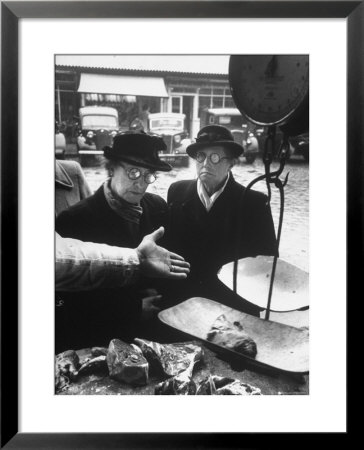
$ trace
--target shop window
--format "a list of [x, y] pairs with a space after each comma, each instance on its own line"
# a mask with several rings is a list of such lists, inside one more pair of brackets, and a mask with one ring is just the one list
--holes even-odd
[[225, 100], [225, 107], [236, 107], [236, 106], [232, 98], [233, 97], [226, 97]]
[[172, 97], [171, 101], [172, 105], [171, 104], [172, 113], [182, 113], [182, 96], [174, 96], [176, 97]]
[[211, 96], [211, 88], [200, 88], [199, 93], [201, 95], [206, 95]]
[[215, 108], [219, 108], [223, 107], [223, 97], [214, 97], [213, 100], [213, 107]]
[[219, 96], [223, 96], [224, 94], [224, 89], [222, 88], [214, 88], [213, 91], [213, 95], [216, 96], [214, 95]]

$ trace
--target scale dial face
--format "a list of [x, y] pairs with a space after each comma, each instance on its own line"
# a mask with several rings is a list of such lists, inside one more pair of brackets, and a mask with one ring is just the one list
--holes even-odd
[[234, 101], [241, 112], [251, 121], [261, 125], [283, 124], [291, 116], [308, 95], [309, 85], [309, 55], [234, 55], [230, 57], [229, 71], [230, 85]]

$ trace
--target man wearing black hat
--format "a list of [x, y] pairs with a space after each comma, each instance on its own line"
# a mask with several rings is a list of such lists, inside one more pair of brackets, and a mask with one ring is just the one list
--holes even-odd
[[180, 181], [171, 185], [168, 192], [168, 203], [170, 212], [168, 232], [168, 248], [183, 256], [190, 264], [190, 274], [187, 280], [180, 283], [178, 287], [172, 289], [172, 297], [176, 301], [195, 296], [207, 297], [254, 315], [259, 315], [259, 308], [237, 296], [218, 280], [217, 273], [223, 265], [235, 259], [260, 255], [273, 255], [277, 252], [274, 227], [270, 209], [265, 194], [250, 190], [243, 195], [245, 188], [234, 180], [231, 170], [237, 159], [243, 152], [242, 146], [235, 142], [231, 133], [226, 127], [211, 125], [203, 128], [199, 131], [196, 141], [187, 148], [188, 155], [196, 160], [197, 180]]
[[[129, 131], [116, 136], [112, 147], [105, 147], [104, 151], [110, 178], [90, 197], [78, 203], [60, 214], [56, 220], [56, 231], [63, 237], [75, 238], [83, 241], [106, 244], [120, 247], [137, 248], [144, 236], [151, 233], [164, 224], [167, 208], [166, 202], [158, 195], [146, 193], [147, 187], [156, 180], [156, 171], [170, 171], [172, 166], [160, 160], [157, 152], [166, 149], [165, 143], [161, 138], [143, 133]], [[141, 313], [142, 287], [148, 288], [152, 287], [150, 282], [140, 280], [137, 286], [99, 289], [91, 292], [79, 292], [75, 293], [63, 292], [57, 294], [62, 300], [62, 307], [56, 310], [56, 345], [59, 351], [77, 347], [108, 344], [108, 340], [117, 337], [128, 339], [135, 337], [138, 319]], [[177, 272], [183, 269], [174, 265], [171, 270]], [[67, 328], [62, 331], [62, 323]]]

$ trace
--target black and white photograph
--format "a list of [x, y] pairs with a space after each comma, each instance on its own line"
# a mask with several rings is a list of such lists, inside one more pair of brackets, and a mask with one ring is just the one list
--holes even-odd
[[308, 54], [157, 54], [56, 54], [54, 58], [55, 194], [55, 346], [54, 391], [56, 395], [272, 395], [276, 396], [309, 395], [309, 332], [310, 328], [309, 263], [309, 110], [310, 58]]
[[243, 0], [37, 1], [1, 0], [1, 363], [0, 448], [210, 448], [252, 448], [279, 439], [280, 445], [292, 439], [294, 445], [334, 434], [335, 442], [349, 434], [348, 383], [348, 308], [362, 278], [363, 184], [363, 43], [364, 1], [247, 1]]

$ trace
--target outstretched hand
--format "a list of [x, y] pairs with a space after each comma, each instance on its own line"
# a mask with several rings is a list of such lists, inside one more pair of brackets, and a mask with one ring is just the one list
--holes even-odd
[[143, 274], [150, 277], [161, 278], [166, 278], [178, 280], [185, 279], [189, 272], [189, 263], [184, 260], [184, 258], [157, 245], [156, 241], [164, 235], [164, 228], [162, 227], [150, 234], [145, 236], [136, 250], [140, 261], [140, 267]]

